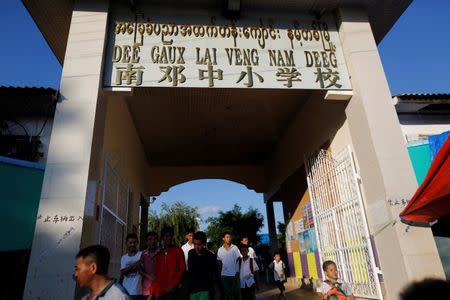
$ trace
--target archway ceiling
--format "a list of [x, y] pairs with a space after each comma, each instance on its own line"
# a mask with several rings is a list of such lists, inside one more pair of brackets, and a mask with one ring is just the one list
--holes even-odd
[[281, 90], [223, 89], [176, 88], [139, 88], [133, 90], [133, 96], [127, 96], [126, 99], [137, 130], [142, 142], [150, 166], [169, 166], [261, 164], [269, 158], [275, 145], [294, 117], [296, 113], [309, 98], [312, 92], [308, 90]]

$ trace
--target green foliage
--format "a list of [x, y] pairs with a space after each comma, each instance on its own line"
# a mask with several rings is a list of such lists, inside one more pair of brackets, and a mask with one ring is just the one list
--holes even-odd
[[277, 238], [278, 242], [278, 246], [283, 248], [286, 242], [286, 238], [285, 240], [286, 234], [286, 226], [284, 223], [278, 222], [277, 226], [278, 232]]
[[165, 203], [161, 204], [161, 211], [158, 216], [154, 211], [149, 214], [148, 221], [148, 231], [155, 231], [160, 235], [161, 229], [165, 226], [172, 226], [174, 229], [174, 238], [177, 244], [181, 245], [185, 243], [185, 233], [187, 229], [192, 228], [197, 231], [199, 227], [198, 221], [200, 216], [198, 212], [197, 207], [192, 207], [182, 202], [176, 202], [170, 206]]
[[223, 245], [222, 236], [224, 232], [228, 231], [232, 233], [234, 244], [238, 244], [244, 235], [248, 236], [250, 243], [255, 245], [259, 242], [259, 238], [257, 232], [262, 228], [264, 217], [257, 209], [251, 208], [246, 212], [244, 213], [239, 205], [235, 204], [232, 210], [224, 212], [220, 211], [217, 217], [211, 217], [207, 219], [208, 225], [206, 232], [210, 240], [214, 242], [218, 246]]

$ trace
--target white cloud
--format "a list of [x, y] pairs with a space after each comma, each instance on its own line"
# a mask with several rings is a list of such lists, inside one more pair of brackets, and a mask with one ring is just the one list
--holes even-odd
[[206, 206], [198, 209], [198, 211], [200, 215], [202, 218], [203, 219], [206, 217], [213, 216], [213, 215], [218, 213], [221, 209], [220, 207], [216, 206]]

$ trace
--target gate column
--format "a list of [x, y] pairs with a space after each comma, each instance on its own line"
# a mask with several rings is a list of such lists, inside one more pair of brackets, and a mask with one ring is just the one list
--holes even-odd
[[272, 253], [276, 251], [278, 251], [278, 247], [276, 230], [275, 217], [274, 212], [273, 201], [271, 200], [267, 200], [265, 201], [266, 209], [267, 219], [269, 235], [269, 240]]
[[106, 38], [109, 1], [95, 1], [79, 0], [74, 2], [74, 7], [65, 56], [60, 87], [60, 95], [56, 109], [40, 201], [23, 299], [74, 299], [75, 283], [72, 276], [74, 270], [75, 254], [79, 252], [84, 215], [90, 161], [97, 104], [100, 95], [103, 51]]
[[384, 299], [398, 299], [399, 291], [411, 280], [423, 278], [429, 276], [444, 277], [443, 270], [430, 229], [424, 228], [411, 228], [407, 231], [407, 227], [399, 221], [398, 214], [403, 207], [394, 205], [404, 199], [410, 199], [417, 187], [416, 182], [399, 123], [392, 101], [390, 92], [366, 12], [361, 10], [340, 8], [339, 13], [339, 34], [350, 75], [354, 94], [346, 109], [347, 122], [362, 181], [362, 187], [365, 203], [365, 209], [368, 220], [370, 233], [374, 236], [376, 248], [379, 256], [384, 282]]

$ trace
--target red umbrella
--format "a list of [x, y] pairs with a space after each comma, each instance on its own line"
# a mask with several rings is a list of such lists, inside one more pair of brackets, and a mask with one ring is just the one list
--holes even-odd
[[450, 214], [450, 135], [435, 157], [423, 182], [419, 187], [412, 198], [404, 209], [400, 214], [400, 217], [403, 222], [410, 225], [423, 226], [429, 226], [429, 223], [436, 221], [440, 218]]

